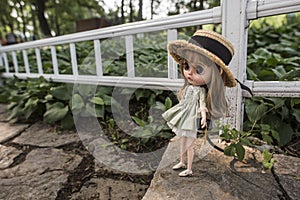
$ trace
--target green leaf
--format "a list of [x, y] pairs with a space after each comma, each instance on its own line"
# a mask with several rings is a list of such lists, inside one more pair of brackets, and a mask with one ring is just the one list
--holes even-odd
[[57, 102], [53, 104], [52, 105], [48, 104], [47, 109], [43, 116], [44, 117], [44, 121], [48, 123], [52, 123], [60, 120], [64, 118], [68, 112], [69, 110], [68, 106], [66, 106], [62, 103], [61, 102]]
[[252, 123], [256, 122], [262, 118], [265, 115], [268, 108], [264, 103], [260, 103], [253, 101], [246, 101], [246, 107], [245, 105], [247, 115], [249, 119]]
[[273, 138], [275, 138], [278, 143], [279, 143], [280, 139], [280, 137], [279, 133], [275, 130], [271, 130], [271, 134]]
[[291, 101], [291, 107], [295, 107], [293, 106], [300, 104], [300, 98], [292, 98]]
[[245, 138], [240, 138], [240, 140], [243, 144], [248, 146], [252, 146], [251, 142], [247, 139]]
[[235, 144], [230, 144], [230, 145], [224, 148], [224, 154], [228, 156], [234, 156], [236, 152]]
[[69, 112], [61, 121], [61, 126], [65, 129], [70, 129], [74, 127], [75, 126], [73, 117]]
[[90, 101], [96, 104], [97, 105], [104, 105], [104, 100], [100, 97], [93, 97]]
[[273, 156], [271, 153], [266, 150], [264, 150], [262, 154], [263, 158], [263, 159], [262, 163], [265, 168], [271, 169], [273, 167], [275, 160], [272, 158]]
[[299, 109], [295, 109], [295, 107], [292, 111], [292, 114], [296, 119], [300, 124], [300, 110]]
[[85, 104], [82, 98], [79, 94], [74, 94], [72, 97], [72, 110], [81, 110], [85, 105]]
[[292, 137], [293, 134], [294, 136], [294, 132], [290, 125], [285, 123], [282, 123], [279, 130], [278, 131], [280, 137], [279, 146], [283, 146], [289, 142], [291, 141]]
[[132, 117], [133, 119], [139, 126], [144, 127], [146, 126], [144, 125], [146, 125], [144, 121], [134, 116]]
[[165, 110], [167, 110], [172, 107], [172, 101], [168, 96], [165, 100]]
[[237, 156], [239, 161], [242, 161], [244, 158], [245, 154], [245, 150], [241, 143], [239, 142], [235, 144], [236, 152]]
[[33, 113], [37, 110], [37, 107], [39, 100], [37, 97], [32, 97], [30, 98], [29, 98], [25, 104], [23, 111], [24, 113], [25, 118], [28, 119], [32, 114]]
[[70, 91], [70, 89], [66, 86], [68, 85], [63, 85], [56, 87], [52, 87], [50, 90], [51, 94], [56, 98], [60, 100], [69, 100], [71, 99], [72, 91]]

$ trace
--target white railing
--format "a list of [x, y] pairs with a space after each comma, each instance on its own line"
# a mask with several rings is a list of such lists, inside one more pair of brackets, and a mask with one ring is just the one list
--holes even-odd
[[[153, 20], [131, 23], [89, 31], [72, 34], [13, 45], [0, 47], [0, 66], [4, 67], [5, 71], [1, 77], [9, 78], [15, 76], [24, 79], [29, 77], [34, 78], [42, 76], [57, 82], [64, 82], [105, 85], [109, 86], [138, 87], [176, 90], [182, 85], [182, 80], [178, 78], [178, 72], [176, 63], [168, 55], [168, 76], [164, 78], [150, 77], [135, 77], [134, 51], [133, 46], [134, 41], [133, 36], [144, 33], [163, 31], [167, 31], [166, 42], [177, 39], [177, 28], [199, 25], [222, 23], [222, 34], [226, 37], [234, 44], [236, 52], [230, 66], [236, 77], [250, 87], [256, 96], [277, 96], [300, 97], [300, 82], [285, 82], [271, 81], [259, 82], [246, 80], [246, 59], [248, 20], [255, 19], [267, 16], [300, 11], [300, 0], [249, 0], [227, 0], [222, 2], [221, 6], [207, 10], [199, 11]], [[124, 38], [126, 53], [127, 76], [104, 76], [101, 60], [102, 53], [100, 49], [101, 41], [108, 38], [114, 38], [119, 37]], [[93, 41], [96, 66], [96, 75], [79, 75], [78, 69], [75, 44], [84, 41]], [[240, 128], [242, 121], [242, 93], [239, 88], [235, 88], [228, 91], [232, 107], [233, 114], [229, 122], [234, 126]], [[71, 57], [72, 70], [72, 74], [60, 74], [56, 53], [56, 45], [69, 45], [69, 49]], [[50, 47], [52, 59], [53, 73], [47, 74], [43, 72], [42, 59], [40, 50], [44, 47]], [[27, 51], [30, 49], [35, 49], [37, 73], [32, 73], [29, 65]], [[21, 51], [22, 53], [25, 72], [20, 72], [16, 51]], [[13, 65], [9, 67], [8, 56], [11, 56]], [[11, 67], [15, 68], [13, 72], [9, 70]]]

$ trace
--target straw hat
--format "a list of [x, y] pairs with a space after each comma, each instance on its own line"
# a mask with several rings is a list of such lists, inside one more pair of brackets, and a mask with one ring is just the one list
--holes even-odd
[[207, 57], [223, 70], [222, 77], [225, 86], [232, 87], [236, 86], [236, 81], [234, 76], [230, 70], [228, 66], [234, 54], [234, 49], [232, 44], [225, 38], [219, 34], [215, 32], [206, 30], [198, 30], [194, 34], [189, 41], [182, 40], [178, 40], [174, 41], [168, 43], [168, 50], [170, 54], [178, 64], [182, 65], [185, 60], [181, 53], [183, 49], [190, 50], [201, 54]]

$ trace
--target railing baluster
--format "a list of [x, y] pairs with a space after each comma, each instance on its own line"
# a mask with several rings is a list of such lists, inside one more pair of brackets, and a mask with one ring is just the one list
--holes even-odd
[[19, 73], [18, 64], [16, 53], [14, 50], [12, 53], [13, 62], [15, 71], [15, 73]]
[[30, 74], [30, 70], [29, 65], [28, 58], [26, 50], [22, 50], [24, 63], [25, 67], [26, 74]]
[[7, 53], [3, 53], [4, 64], [5, 66], [6, 73], [9, 73], [9, 66], [8, 62]]
[[59, 75], [58, 65], [56, 51], [55, 46], [51, 46], [50, 48], [51, 50], [52, 62], [54, 75]]
[[[0, 66], [1, 68], [4, 64], [3, 65], [3, 61], [4, 57], [3, 59], [3, 53], [1, 53], [0, 56]], [[1, 48], [1, 43], [0, 46]]]
[[126, 52], [127, 69], [127, 76], [131, 78], [135, 77], [134, 60], [134, 55], [133, 40], [133, 36], [131, 35], [127, 36], [125, 36]]
[[100, 40], [94, 40], [94, 51], [95, 55], [96, 69], [97, 75], [98, 77], [102, 77], [103, 76], [102, 63], [101, 51], [101, 47]]
[[35, 48], [36, 59], [37, 61], [38, 70], [38, 74], [42, 75], [43, 74], [43, 70], [41, 57], [40, 50], [39, 48]]
[[77, 60], [76, 51], [75, 44], [73, 43], [71, 43], [69, 44], [70, 48], [71, 59], [72, 67], [73, 75], [76, 76], [78, 76], [78, 69]]
[[[178, 78], [178, 74], [177, 65], [176, 63], [170, 55], [168, 53], [168, 78], [172, 79], [176, 79]], [[167, 41], [169, 42], [177, 39], [177, 30], [175, 29], [169, 29], [167, 35]]]

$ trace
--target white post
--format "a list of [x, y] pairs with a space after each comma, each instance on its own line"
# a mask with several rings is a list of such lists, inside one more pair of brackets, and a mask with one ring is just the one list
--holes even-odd
[[77, 59], [76, 52], [76, 48], [74, 43], [70, 43], [69, 45], [70, 49], [71, 61], [72, 66], [73, 76], [76, 76], [74, 77], [78, 76], [78, 70]]
[[[223, 0], [221, 5], [222, 7], [222, 33], [228, 40], [232, 42], [234, 46], [235, 54], [229, 66], [232, 71], [237, 79], [243, 83], [246, 79], [246, 69], [247, 47], [248, 23], [246, 15], [247, 0]], [[236, 87], [227, 90], [227, 96], [229, 100], [230, 107], [229, 109], [230, 113], [230, 117], [226, 120], [231, 126], [237, 128], [239, 131], [242, 127], [243, 119], [243, 102], [242, 91], [238, 84]]]
[[[178, 68], [177, 64], [170, 55], [169, 53], [168, 56], [168, 78], [173, 79], [177, 79], [178, 77]], [[167, 38], [167, 42], [173, 41], [177, 39], [177, 30], [175, 29], [169, 29], [168, 32]]]
[[39, 48], [35, 48], [36, 59], [37, 63], [38, 70], [38, 74], [41, 75], [43, 74], [43, 69], [41, 56], [40, 49]]
[[135, 77], [134, 59], [134, 53], [133, 40], [133, 36], [131, 35], [127, 35], [129, 36], [125, 36], [126, 52], [127, 69], [127, 76], [131, 78]]

